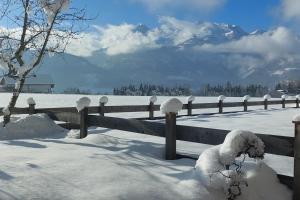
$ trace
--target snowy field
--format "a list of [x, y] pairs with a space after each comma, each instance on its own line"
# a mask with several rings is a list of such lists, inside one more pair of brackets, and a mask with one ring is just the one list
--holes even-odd
[[[2, 153], [0, 159], [1, 163], [0, 170], [0, 199], [118, 199], [122, 200], [129, 199], [195, 199], [220, 200], [226, 199], [223, 191], [212, 189], [205, 186], [195, 174], [195, 160], [183, 159], [172, 161], [164, 161], [164, 139], [162, 138], [102, 128], [90, 128], [88, 137], [81, 140], [72, 138], [78, 134], [75, 130], [69, 132], [60, 128], [42, 116], [36, 116], [32, 118], [23, 118], [14, 117], [11, 127], [6, 129], [0, 128], [0, 149]], [[194, 126], [217, 128], [230, 130], [238, 128], [260, 133], [293, 136], [293, 126], [291, 122], [292, 117], [300, 111], [294, 108], [280, 109], [280, 105], [271, 107], [271, 111], [265, 111], [260, 107], [250, 107], [258, 110], [245, 113], [238, 113], [207, 115], [200, 115], [206, 112], [216, 112], [215, 109], [200, 110], [198, 116], [178, 118], [178, 124]], [[249, 187], [245, 188], [242, 196], [236, 199], [240, 200], [262, 199], [291, 199], [291, 193], [283, 186], [279, 185], [271, 173], [265, 173], [267, 177], [249, 179]], [[19, 107], [26, 107], [26, 100], [29, 96], [34, 98], [38, 107], [58, 107], [75, 106], [76, 100], [85, 95], [56, 95], [22, 94], [18, 104]], [[280, 174], [292, 175], [293, 167], [293, 160], [287, 157], [266, 155], [264, 161]], [[121, 97], [109, 96], [109, 105], [147, 105], [150, 97]], [[195, 155], [199, 155], [211, 146], [179, 141], [177, 151]], [[217, 97], [198, 97], [194, 102], [217, 102]], [[11, 94], [0, 94], [0, 107], [5, 107]], [[114, 116], [127, 117], [138, 117], [142, 114], [131, 113], [125, 115], [121, 113]], [[90, 96], [93, 105], [98, 105], [100, 96]], [[225, 101], [241, 101], [243, 98], [229, 98]], [[158, 97], [158, 105], [169, 97]], [[272, 180], [273, 185], [269, 186], [268, 180]], [[180, 98], [185, 104], [186, 98]], [[17, 139], [13, 139], [11, 135], [15, 135]], [[35, 117], [39, 117], [37, 124]], [[243, 108], [235, 108], [236, 111]], [[147, 112], [141, 115], [147, 116]]]

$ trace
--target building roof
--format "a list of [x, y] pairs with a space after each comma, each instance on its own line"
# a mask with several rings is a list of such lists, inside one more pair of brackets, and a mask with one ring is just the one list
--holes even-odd
[[[26, 78], [25, 83], [25, 84], [32, 85], [54, 85], [54, 84], [53, 80], [51, 76], [46, 74], [37, 74], [37, 75], [30, 77]], [[11, 78], [6, 77], [2, 77], [1, 79], [0, 77], [0, 84], [3, 84], [3, 80], [5, 85], [10, 85], [15, 84], [15, 80]]]

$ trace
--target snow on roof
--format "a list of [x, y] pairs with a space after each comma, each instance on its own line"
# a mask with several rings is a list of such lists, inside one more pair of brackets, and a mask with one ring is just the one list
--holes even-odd
[[[30, 77], [29, 77], [25, 80], [25, 84], [37, 85], [41, 84], [50, 85], [54, 85], [54, 82], [51, 76], [46, 74], [38, 74], [38, 75]], [[4, 79], [5, 80], [5, 84], [9, 85], [13, 85], [15, 84], [15, 80], [11, 78], [6, 77], [2, 77], [2, 79], [0, 79], [0, 80]]]

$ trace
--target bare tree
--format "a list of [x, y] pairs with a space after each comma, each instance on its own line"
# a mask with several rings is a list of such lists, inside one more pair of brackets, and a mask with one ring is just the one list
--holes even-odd
[[0, 64], [5, 73], [4, 76], [13, 78], [16, 82], [13, 94], [7, 107], [3, 109], [4, 117], [4, 126], [10, 121], [11, 111], [15, 106], [20, 93], [21, 93], [26, 78], [31, 77], [31, 72], [39, 66], [46, 54], [63, 53], [70, 41], [76, 38], [80, 31], [80, 27], [77, 22], [86, 20], [85, 15], [85, 10], [70, 7], [70, 0], [1, 0], [0, 13], [0, 41]]

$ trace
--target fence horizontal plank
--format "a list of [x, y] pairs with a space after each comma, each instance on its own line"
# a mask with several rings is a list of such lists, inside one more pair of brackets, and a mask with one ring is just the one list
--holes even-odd
[[282, 100], [268, 100], [268, 105], [271, 105], [282, 104]]
[[[180, 140], [206, 144], [213, 145], [217, 145], [223, 143], [226, 136], [230, 131], [228, 130], [215, 129], [196, 127], [177, 125], [177, 139]], [[265, 144], [265, 152], [267, 153], [280, 155], [293, 157], [293, 146], [294, 138], [290, 137], [270, 135], [260, 134], [255, 134], [262, 139]]]
[[89, 115], [88, 118], [88, 125], [91, 126], [97, 126], [107, 128], [120, 130], [127, 131], [144, 134], [157, 136], [164, 137], [165, 133], [165, 125], [161, 123], [155, 122], [142, 121], [134, 119], [127, 119], [110, 117], [106, 117], [93, 115]]
[[248, 101], [247, 104], [247, 106], [255, 106], [264, 105], [264, 101]]
[[192, 109], [198, 109], [213, 108], [218, 108], [218, 103], [199, 103], [197, 104], [192, 104]]
[[296, 104], [296, 100], [285, 100], [285, 103], [288, 104]]
[[130, 105], [126, 106], [105, 106], [104, 108], [104, 112], [107, 113], [112, 113], [129, 112], [144, 112], [149, 111], [149, 105]]
[[65, 107], [61, 108], [41, 108], [35, 109], [35, 112], [38, 113], [47, 113], [52, 112], [56, 113], [63, 112], [78, 113], [78, 111], [76, 107]]
[[[88, 118], [88, 125], [114, 129], [139, 133], [158, 136], [163, 137], [165, 136], [165, 125], [161, 123], [155, 122], [142, 121], [134, 119], [127, 119], [110, 117], [106, 117], [89, 115]], [[230, 131], [228, 130], [215, 129], [196, 127], [177, 125], [176, 129], [177, 135], [177, 139], [185, 141], [200, 143], [212, 145], [217, 145], [223, 143], [226, 136]], [[257, 134], [257, 136], [261, 138], [265, 144], [265, 149], [266, 153], [288, 156], [293, 156], [293, 144], [294, 138], [290, 137], [276, 136], [271, 135]]]
[[61, 112], [48, 112], [47, 114], [52, 120], [57, 121], [61, 121], [73, 124], [80, 124], [80, 115], [77, 113]]
[[223, 102], [223, 107], [240, 107], [244, 106], [244, 103], [242, 102]]

